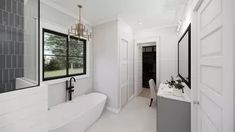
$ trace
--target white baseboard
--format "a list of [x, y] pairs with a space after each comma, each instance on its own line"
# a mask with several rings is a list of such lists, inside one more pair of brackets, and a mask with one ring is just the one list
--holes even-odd
[[134, 93], [128, 100], [128, 102], [132, 100], [134, 97]]
[[[121, 111], [121, 108], [116, 109], [118, 108], [113, 108], [108, 106], [104, 107], [109, 111], [114, 113], [117, 114]], [[134, 93], [128, 100], [128, 102], [132, 100], [135, 96]], [[140, 94], [142, 91], [141, 89]]]
[[120, 109], [112, 108], [107, 106], [106, 107], [107, 110], [116, 114], [117, 114], [122, 110]]
[[143, 88], [140, 89], [140, 90], [135, 93], [135, 96], [138, 96], [143, 90]]

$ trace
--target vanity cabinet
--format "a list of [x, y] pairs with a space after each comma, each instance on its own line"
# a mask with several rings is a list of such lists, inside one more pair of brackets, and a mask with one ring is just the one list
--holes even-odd
[[185, 93], [182, 94], [182, 96], [176, 96], [175, 97], [173, 88], [169, 88], [166, 84], [160, 84], [160, 86], [157, 95], [157, 132], [189, 132], [191, 131], [190, 106], [190, 94], [186, 94], [191, 91], [189, 91], [185, 90]]

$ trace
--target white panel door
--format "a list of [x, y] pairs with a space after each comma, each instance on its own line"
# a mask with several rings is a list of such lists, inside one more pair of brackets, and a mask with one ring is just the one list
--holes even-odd
[[125, 106], [125, 105], [128, 101], [128, 41], [124, 39], [121, 39], [120, 50], [120, 79], [121, 95], [121, 103], [122, 107]]
[[199, 102], [198, 109], [198, 132], [233, 132], [233, 79], [233, 54], [232, 29], [232, 25], [230, 22], [230, 17], [229, 6], [230, 8], [229, 1], [231, 0], [204, 0], [201, 6], [198, 11], [198, 76], [198, 98]]

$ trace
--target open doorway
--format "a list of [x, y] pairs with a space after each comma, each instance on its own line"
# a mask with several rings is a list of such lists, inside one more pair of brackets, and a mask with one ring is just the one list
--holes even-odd
[[142, 49], [142, 67], [143, 65], [142, 72], [142, 87], [145, 88], [150, 88], [149, 85], [149, 81], [150, 79], [154, 79], [154, 82], [156, 82], [156, 46], [143, 46]]
[[[142, 39], [136, 40], [135, 44], [135, 66], [134, 64], [135, 74], [135, 96], [149, 97], [150, 95], [149, 83], [148, 82], [151, 78], [154, 79], [157, 87], [160, 79], [159, 74], [159, 39], [157, 36], [156, 38], [152, 37], [154, 38]], [[153, 65], [150, 64], [150, 66], [145, 64], [148, 63], [150, 63], [148, 62], [152, 63]], [[149, 72], [147, 71], [146, 73], [146, 69], [150, 71]], [[147, 57], [150, 56], [149, 58]], [[148, 60], [151, 59], [150, 61]]]

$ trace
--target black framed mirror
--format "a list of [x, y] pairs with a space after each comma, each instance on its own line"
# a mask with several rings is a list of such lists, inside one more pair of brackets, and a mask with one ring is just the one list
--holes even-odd
[[178, 74], [179, 76], [182, 80], [184, 82], [188, 85], [189, 89], [191, 86], [191, 24], [190, 24], [178, 42]]

